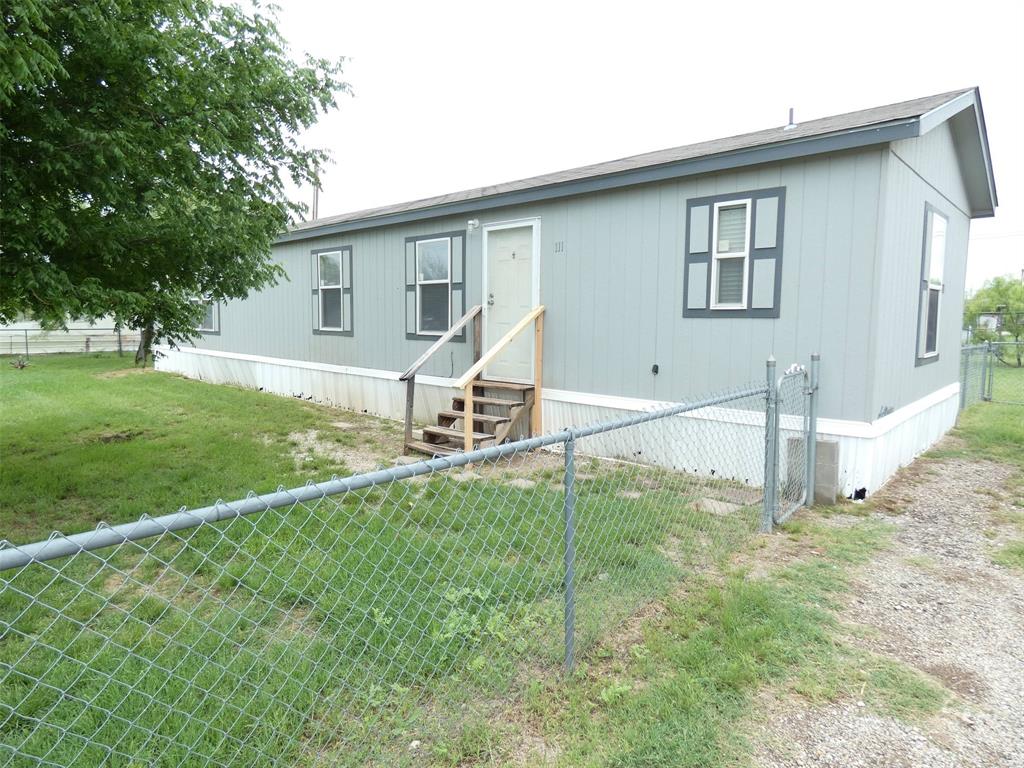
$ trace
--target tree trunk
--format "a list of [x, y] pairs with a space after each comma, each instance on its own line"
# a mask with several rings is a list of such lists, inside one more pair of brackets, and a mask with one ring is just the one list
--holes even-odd
[[151, 354], [154, 333], [152, 321], [141, 328], [140, 341], [135, 356], [135, 364], [137, 365], [141, 363], [143, 368], [145, 368], [147, 359]]

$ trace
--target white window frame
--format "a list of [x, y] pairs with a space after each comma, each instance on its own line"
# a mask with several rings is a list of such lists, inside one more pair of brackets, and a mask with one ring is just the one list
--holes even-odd
[[[743, 310], [747, 309], [749, 286], [749, 268], [751, 233], [752, 198], [715, 202], [713, 209], [711, 256], [712, 269], [711, 282], [710, 310]], [[746, 215], [744, 248], [741, 253], [719, 254], [718, 247], [719, 209], [725, 207], [735, 207], [740, 205], [745, 206]], [[721, 303], [717, 301], [718, 291], [719, 263], [723, 259], [743, 259], [742, 297], [740, 303]]]
[[[317, 278], [319, 309], [319, 329], [327, 331], [343, 331], [344, 319], [344, 295], [343, 286], [344, 282], [342, 250], [332, 251], [322, 251], [317, 253]], [[328, 326], [323, 324], [324, 312], [323, 304], [326, 291], [337, 289], [339, 297], [339, 317], [341, 321], [341, 326]], [[323, 285], [321, 278], [321, 259], [326, 256], [335, 256], [338, 261], [338, 284]]]
[[[938, 356], [940, 321], [941, 323], [941, 298], [944, 291], [945, 262], [948, 249], [949, 218], [929, 205], [926, 218], [925, 245], [927, 256], [927, 273], [923, 275], [924, 290], [918, 331], [921, 348], [919, 359], [929, 359]], [[943, 251], [941, 257], [941, 278], [933, 280], [935, 259], [935, 221], [937, 217], [943, 221]], [[930, 300], [933, 289], [938, 292], [935, 321], [935, 349], [928, 351], [927, 346]]]
[[196, 330], [202, 333], [219, 333], [219, 303], [209, 298], [201, 298], [193, 299], [193, 303], [204, 307], [208, 305], [212, 307], [211, 317], [212, 319], [212, 327], [207, 327], [202, 324], [205, 319], [205, 310], [204, 316], [199, 325], [197, 325]]
[[[452, 320], [452, 241], [451, 237], [425, 238], [415, 241], [414, 264], [416, 280], [416, 323], [417, 335], [434, 336], [441, 336], [451, 328]], [[422, 329], [422, 308], [421, 285], [438, 285], [446, 283], [448, 296], [448, 320], [446, 328], [439, 331]], [[445, 242], [447, 246], [447, 278], [442, 280], [420, 280], [421, 271], [419, 267], [420, 253], [420, 246], [437, 242]]]

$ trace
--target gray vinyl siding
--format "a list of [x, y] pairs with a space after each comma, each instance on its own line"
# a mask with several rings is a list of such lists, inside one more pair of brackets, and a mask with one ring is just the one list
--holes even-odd
[[[879, 245], [878, 276], [875, 289], [878, 299], [874, 324], [878, 330], [872, 356], [872, 417], [906, 405], [959, 380], [959, 351], [970, 219], [967, 213], [967, 200], [950, 131], [943, 124], [921, 138], [894, 143], [885, 158], [883, 174], [884, 190], [883, 223]], [[925, 206], [931, 205], [948, 219], [944, 288], [940, 298], [937, 361], [917, 365], [917, 337]]]
[[[819, 350], [823, 357], [822, 417], [870, 420], [876, 403], [868, 378], [871, 347], [866, 329], [874, 317], [875, 257], [883, 159], [888, 150], [876, 147], [511, 207], [279, 244], [273, 252], [291, 279], [241, 302], [230, 302], [221, 309], [221, 336], [196, 341], [203, 348], [400, 372], [432, 343], [405, 337], [405, 238], [464, 229], [468, 218], [479, 218], [482, 224], [538, 216], [541, 221], [541, 301], [546, 305], [544, 379], [546, 388], [661, 400], [676, 400], [764, 379], [764, 361], [772, 352], [783, 366]], [[692, 198], [777, 187], [786, 188], [780, 314], [779, 318], [683, 317], [686, 202]], [[317, 336], [311, 332], [310, 250], [338, 246], [352, 246], [354, 298], [353, 337]], [[466, 237], [466, 306], [479, 304], [482, 296], [481, 228]], [[450, 344], [422, 372], [440, 376], [457, 376], [470, 365], [471, 344]]]

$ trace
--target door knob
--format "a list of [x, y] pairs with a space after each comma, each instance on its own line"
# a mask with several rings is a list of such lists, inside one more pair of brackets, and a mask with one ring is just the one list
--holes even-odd
[[493, 306], [495, 302], [493, 293], [489, 293], [488, 296], [487, 302], [488, 306]]

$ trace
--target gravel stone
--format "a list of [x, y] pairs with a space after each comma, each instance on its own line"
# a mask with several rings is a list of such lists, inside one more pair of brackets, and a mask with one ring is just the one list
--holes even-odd
[[766, 708], [762, 732], [756, 735], [755, 763], [763, 768], [787, 766], [920, 766], [936, 768], [1024, 766], [1024, 579], [1018, 572], [992, 564], [990, 557], [1004, 532], [991, 539], [993, 506], [1011, 507], [998, 493], [1015, 470], [1007, 466], [985, 461], [918, 461], [879, 492], [885, 509], [902, 510], [903, 514], [875, 514], [898, 528], [892, 545], [861, 571], [841, 616], [843, 622], [870, 628], [853, 642], [918, 669], [952, 690], [954, 697], [941, 713], [914, 725], [874, 713], [856, 701], [842, 701], [818, 708], [796, 697], [772, 700]]

